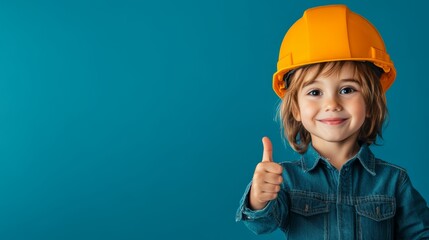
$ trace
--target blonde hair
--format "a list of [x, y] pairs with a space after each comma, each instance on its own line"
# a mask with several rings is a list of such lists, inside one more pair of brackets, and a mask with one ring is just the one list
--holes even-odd
[[305, 153], [312, 138], [309, 133], [304, 127], [300, 121], [295, 120], [294, 113], [299, 112], [298, 97], [298, 93], [302, 86], [305, 78], [310, 71], [315, 73], [308, 81], [314, 81], [319, 75], [323, 74], [328, 76], [334, 74], [339, 74], [342, 68], [346, 63], [351, 64], [356, 79], [360, 84], [362, 88], [361, 92], [364, 98], [367, 112], [367, 116], [359, 132], [357, 140], [359, 145], [366, 144], [370, 145], [375, 142], [378, 136], [382, 139], [382, 127], [388, 115], [385, 95], [380, 82], [380, 76], [377, 72], [374, 64], [368, 62], [350, 61], [334, 61], [307, 65], [298, 69], [291, 74], [290, 79], [290, 83], [283, 99], [278, 108], [277, 116], [281, 123], [281, 128], [285, 137], [293, 149], [300, 153]]

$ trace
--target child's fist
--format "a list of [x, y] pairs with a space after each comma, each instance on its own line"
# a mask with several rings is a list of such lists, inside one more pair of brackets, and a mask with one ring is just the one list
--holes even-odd
[[281, 188], [280, 186], [283, 181], [282, 175], [283, 169], [281, 165], [277, 163], [273, 162], [272, 153], [272, 144], [268, 137], [264, 137], [262, 140], [263, 144], [263, 155], [262, 160], [256, 167], [254, 172], [250, 194], [249, 204], [251, 209], [255, 210], [259, 210], [265, 207], [268, 202], [269, 201], [277, 198], [277, 195]]

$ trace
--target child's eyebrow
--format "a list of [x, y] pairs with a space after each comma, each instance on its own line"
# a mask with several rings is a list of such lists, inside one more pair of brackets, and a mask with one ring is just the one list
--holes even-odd
[[317, 80], [310, 80], [305, 82], [304, 82], [302, 86], [302, 88], [304, 88], [308, 86], [317, 82], [319, 81]]
[[348, 79], [350, 78], [346, 79], [341, 79], [341, 82], [348, 82], [355, 83], [360, 85], [360, 82], [357, 80], [352, 78]]

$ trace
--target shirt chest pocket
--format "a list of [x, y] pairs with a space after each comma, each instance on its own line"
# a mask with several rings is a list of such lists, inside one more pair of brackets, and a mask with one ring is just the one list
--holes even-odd
[[362, 216], [373, 220], [378, 222], [392, 218], [395, 214], [396, 207], [394, 199], [385, 198], [387, 199], [379, 200], [368, 200], [357, 204], [356, 206], [356, 210], [358, 214]]
[[292, 195], [291, 198], [291, 206], [290, 211], [303, 216], [311, 216], [326, 213], [330, 212], [329, 211], [329, 206], [326, 201], [309, 196]]
[[329, 223], [328, 219], [329, 217], [329, 204], [325, 199], [323, 194], [310, 192], [303, 192], [291, 192], [289, 210], [289, 235], [290, 239], [327, 239], [321, 236], [328, 236]]
[[387, 197], [373, 198], [366, 199], [357, 203], [356, 208], [358, 229], [360, 238], [358, 239], [391, 239], [393, 236], [393, 221], [396, 210], [396, 206], [395, 199], [385, 196]]

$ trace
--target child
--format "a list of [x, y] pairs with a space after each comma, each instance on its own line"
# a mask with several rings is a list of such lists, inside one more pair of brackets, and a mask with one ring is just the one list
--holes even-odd
[[257, 234], [270, 232], [280, 228], [289, 239], [429, 239], [429, 210], [424, 199], [413, 187], [405, 170], [374, 157], [369, 147], [382, 133], [382, 126], [387, 114], [385, 92], [395, 80], [396, 70], [387, 53], [382, 39], [377, 31], [366, 19], [352, 12], [345, 5], [332, 5], [308, 9], [304, 14], [288, 31], [281, 46], [277, 72], [273, 75], [273, 89], [282, 100], [279, 113], [286, 137], [293, 149], [302, 155], [298, 161], [273, 163], [271, 142], [265, 136], [262, 140], [264, 148], [262, 162], [257, 165], [251, 182], [247, 188], [236, 216], [237, 221], [243, 221], [248, 228]]

